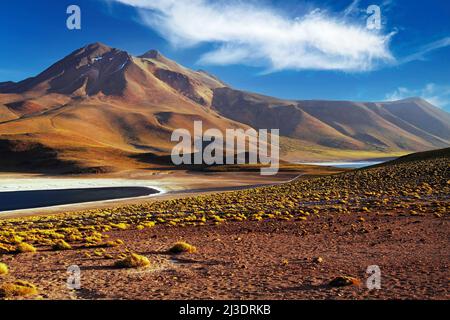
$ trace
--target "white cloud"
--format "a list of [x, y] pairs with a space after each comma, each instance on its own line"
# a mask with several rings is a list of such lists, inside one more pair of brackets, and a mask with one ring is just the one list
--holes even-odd
[[450, 85], [437, 85], [433, 83], [427, 83], [423, 88], [415, 89], [409, 89], [405, 87], [400, 87], [385, 96], [385, 100], [392, 101], [399, 100], [412, 97], [420, 97], [426, 100], [432, 104], [438, 107], [442, 108], [450, 106]]
[[[271, 71], [290, 69], [301, 70], [305, 69], [351, 71], [367, 71], [376, 67], [379, 63], [392, 62], [394, 59], [389, 50], [389, 41], [392, 35], [367, 30], [363, 20], [360, 26], [341, 17], [333, 17], [329, 14], [316, 9], [303, 17], [293, 18], [271, 7], [258, 5], [253, 1], [246, 3], [238, 0], [220, 1], [194, 0], [187, 1], [179, 0], [114, 0], [136, 7], [139, 11], [142, 22], [159, 32], [172, 44], [179, 47], [188, 47], [208, 43], [217, 47], [203, 55], [199, 61], [205, 64], [242, 64], [253, 65], [257, 64], [265, 66]], [[353, 7], [358, 6], [356, 0]]]

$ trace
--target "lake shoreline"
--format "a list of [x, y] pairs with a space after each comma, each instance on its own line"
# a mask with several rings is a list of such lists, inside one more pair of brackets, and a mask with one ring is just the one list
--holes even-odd
[[295, 164], [313, 165], [322, 166], [326, 166], [338, 168], [354, 169], [358, 169], [380, 164], [381, 164], [387, 161], [343, 161], [341, 162], [315, 162], [297, 163]]
[[0, 175], [0, 193], [11, 191], [46, 190], [115, 187], [148, 187], [160, 191], [149, 196], [88, 202], [37, 208], [25, 209], [10, 211], [0, 211], [0, 220], [46, 215], [57, 215], [62, 213], [94, 209], [106, 208], [123, 205], [136, 205], [161, 200], [168, 200], [218, 192], [225, 192], [246, 187], [250, 188], [264, 184], [283, 183], [297, 176], [300, 172], [281, 172], [277, 175], [268, 177], [251, 172], [236, 173], [234, 172], [213, 174], [180, 172], [155, 175], [148, 173], [134, 173], [119, 177], [115, 176], [89, 176], [67, 177], [63, 176], [53, 177], [22, 175]]

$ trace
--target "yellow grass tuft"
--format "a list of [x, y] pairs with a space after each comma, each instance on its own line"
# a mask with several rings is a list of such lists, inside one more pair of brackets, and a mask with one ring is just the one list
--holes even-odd
[[5, 275], [7, 275], [9, 271], [8, 266], [4, 263], [0, 263], [0, 276]]
[[142, 225], [147, 228], [150, 228], [155, 226], [157, 224], [153, 221], [149, 221], [147, 222], [143, 222]]
[[13, 252], [15, 250], [14, 247], [10, 246], [11, 245], [1, 244], [0, 242], [0, 254], [7, 254]]
[[139, 268], [146, 267], [150, 265], [150, 262], [147, 257], [133, 253], [131, 253], [131, 254], [122, 259], [123, 260], [116, 261], [114, 265], [119, 268]]
[[65, 241], [61, 239], [62, 240], [58, 240], [53, 246], [52, 249], [56, 251], [64, 250], [68, 250], [72, 249], [71, 245], [69, 244]]
[[176, 254], [183, 253], [194, 253], [197, 251], [196, 247], [189, 244], [185, 242], [180, 241], [180, 242], [175, 243], [172, 248], [169, 249], [169, 252], [172, 253]]
[[11, 283], [6, 283], [0, 286], [0, 297], [5, 298], [15, 297], [20, 296], [27, 296], [39, 294], [37, 289], [36, 286], [26, 281], [21, 280], [17, 280]]
[[34, 253], [38, 250], [35, 247], [30, 244], [23, 242], [21, 243], [19, 243], [16, 247], [16, 252], [19, 253]]
[[116, 247], [124, 244], [124, 241], [120, 239], [116, 239], [116, 240], [107, 241], [104, 245], [106, 247]]
[[111, 227], [121, 230], [125, 230], [129, 228], [130, 226], [128, 224], [124, 223], [119, 223], [115, 224], [113, 223], [112, 222]]

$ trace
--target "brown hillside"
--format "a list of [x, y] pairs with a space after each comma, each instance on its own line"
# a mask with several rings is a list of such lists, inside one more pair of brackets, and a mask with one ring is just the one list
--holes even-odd
[[[33, 149], [35, 153], [44, 152], [43, 156], [36, 155], [35, 159], [46, 158], [47, 150], [55, 160], [51, 169], [70, 173], [73, 169], [105, 168], [117, 170], [136, 168], [147, 168], [149, 164], [138, 160], [167, 155], [173, 145], [170, 141], [171, 132], [179, 127], [192, 130], [193, 120], [202, 120], [205, 128], [217, 128], [221, 130], [236, 128], [280, 129], [282, 156], [289, 160], [349, 159], [390, 156], [450, 146], [450, 115], [419, 98], [385, 103], [371, 103], [324, 101], [290, 101], [234, 90], [220, 80], [204, 71], [194, 71], [177, 64], [154, 49], [138, 57], [99, 43], [94, 43], [73, 52], [38, 75], [19, 82], [0, 82], [0, 140], [7, 146], [20, 144], [40, 147]], [[33, 170], [46, 169], [46, 161], [29, 162], [24, 153], [17, 153], [15, 148], [3, 147], [2, 153], [9, 163], [29, 163]]]
[[226, 88], [219, 88], [215, 90], [213, 107], [222, 114], [227, 117], [257, 128], [280, 128], [282, 135], [324, 148], [329, 148], [365, 151], [374, 150], [382, 152], [399, 151], [420, 151], [450, 146], [450, 115], [444, 111], [437, 108], [420, 98], [408, 99], [394, 102], [368, 103], [345, 101], [293, 101], [283, 100]]
[[212, 127], [224, 130], [228, 128], [247, 128], [247, 126], [225, 118], [208, 108], [212, 95], [212, 89], [222, 84], [203, 73], [191, 71], [159, 57], [133, 57], [122, 51], [99, 44], [93, 44], [76, 51], [37, 76], [14, 84], [10, 84], [0, 88], [1, 118], [5, 120], [0, 123], [0, 140], [10, 140], [37, 143], [55, 152], [56, 158], [62, 161], [75, 161], [82, 167], [95, 167], [105, 165], [110, 165], [120, 168], [147, 166], [135, 162], [133, 155], [145, 152], [160, 153], [169, 153], [171, 148], [170, 135], [175, 128], [192, 128], [194, 120], [202, 120], [205, 128]]

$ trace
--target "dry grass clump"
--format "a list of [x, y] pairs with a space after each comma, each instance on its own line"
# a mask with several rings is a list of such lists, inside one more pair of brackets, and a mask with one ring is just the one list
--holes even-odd
[[118, 224], [112, 223], [110, 225], [111, 227], [121, 230], [125, 230], [129, 228], [130, 226], [127, 224], [122, 222], [120, 223], [116, 223]]
[[11, 283], [4, 283], [4, 284], [0, 286], [0, 297], [2, 298], [6, 298], [22, 296], [27, 296], [39, 294], [37, 289], [36, 286], [26, 281], [21, 280], [17, 280]]
[[132, 253], [121, 260], [115, 262], [114, 266], [120, 268], [141, 268], [146, 267], [150, 265], [150, 262], [147, 257], [133, 253]]
[[4, 263], [0, 263], [0, 276], [5, 275], [7, 275], [9, 271], [8, 266]]
[[7, 254], [12, 252], [16, 249], [15, 248], [9, 245], [3, 244], [0, 243], [0, 254]]
[[30, 244], [23, 242], [21, 243], [19, 243], [16, 247], [16, 253], [34, 253], [38, 250], [35, 247]]
[[148, 222], [144, 222], [140, 224], [146, 228], [151, 228], [155, 226], [157, 224], [153, 221], [146, 221]]
[[61, 239], [62, 240], [58, 240], [52, 247], [53, 250], [57, 251], [64, 250], [68, 250], [72, 249], [72, 246], [65, 241]]
[[169, 249], [170, 254], [171, 253], [177, 254], [184, 253], [194, 253], [197, 251], [196, 247], [189, 244], [185, 242], [181, 241], [176, 243]]
[[117, 247], [124, 244], [124, 241], [120, 239], [116, 239], [116, 240], [107, 241], [104, 245], [106, 247]]

